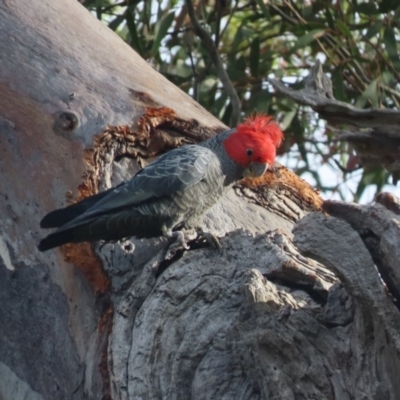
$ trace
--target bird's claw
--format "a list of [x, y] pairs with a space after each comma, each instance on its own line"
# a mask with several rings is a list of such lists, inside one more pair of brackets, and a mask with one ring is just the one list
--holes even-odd
[[193, 237], [193, 232], [187, 231], [175, 231], [167, 234], [167, 237], [174, 239], [174, 240], [169, 246], [166, 254], [165, 259], [168, 260], [172, 259], [179, 250], [188, 250], [189, 248], [187, 242], [194, 239], [197, 236]]
[[166, 236], [174, 240], [169, 246], [166, 254], [165, 259], [169, 260], [174, 257], [177, 252], [181, 250], [188, 250], [189, 248], [187, 243], [194, 240], [199, 238], [203, 238], [207, 243], [211, 247], [217, 251], [218, 253], [222, 253], [223, 249], [218, 238], [216, 236], [209, 232], [204, 231], [201, 227], [196, 229], [170, 232]]
[[205, 231], [201, 228], [199, 228], [198, 231], [198, 236], [203, 237], [209, 245], [215, 249], [220, 251], [222, 250], [222, 246], [218, 238], [213, 234], [209, 232]]
[[223, 256], [223, 248], [218, 238], [213, 234], [202, 229], [203, 228], [198, 228], [197, 231], [197, 235], [203, 239], [219, 256]]

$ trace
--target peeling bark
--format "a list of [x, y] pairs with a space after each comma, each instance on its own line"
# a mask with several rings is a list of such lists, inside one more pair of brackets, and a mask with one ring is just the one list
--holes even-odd
[[[172, 147], [201, 140], [226, 128], [222, 124], [142, 61], [130, 48], [73, 0], [31, 1], [29, 7], [21, 0], [0, 3], [0, 92], [0, 276], [0, 398], [7, 400], [102, 399], [400, 399], [399, 366], [398, 278], [398, 200], [384, 195], [379, 205], [363, 206], [324, 203], [311, 187], [279, 164], [258, 180], [241, 182], [205, 217], [205, 227], [221, 238], [223, 253], [207, 248], [205, 243], [194, 239], [189, 250], [165, 261], [166, 238], [120, 242], [70, 245], [44, 253], [37, 252], [39, 218], [49, 211], [128, 179], [142, 166]], [[336, 216], [329, 217], [321, 213], [322, 208]]]

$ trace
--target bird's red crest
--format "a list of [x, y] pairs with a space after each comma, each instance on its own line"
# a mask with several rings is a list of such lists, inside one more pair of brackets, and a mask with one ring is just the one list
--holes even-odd
[[227, 154], [237, 163], [245, 167], [251, 162], [264, 163], [272, 164], [275, 161], [276, 149], [281, 143], [283, 139], [283, 133], [277, 124], [273, 121], [272, 117], [262, 114], [256, 114], [247, 118], [243, 123], [239, 124], [232, 134], [223, 142]]

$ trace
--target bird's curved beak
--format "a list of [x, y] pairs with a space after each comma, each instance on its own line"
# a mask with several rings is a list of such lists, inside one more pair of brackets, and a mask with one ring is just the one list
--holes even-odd
[[248, 177], [255, 178], [259, 177], [265, 173], [268, 167], [268, 163], [251, 163], [248, 167], [247, 166], [243, 172], [243, 176], [244, 178]]

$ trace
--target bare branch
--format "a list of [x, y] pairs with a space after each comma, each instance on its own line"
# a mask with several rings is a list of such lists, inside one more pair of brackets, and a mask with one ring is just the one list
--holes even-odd
[[318, 61], [311, 70], [309, 75], [305, 80], [305, 88], [298, 91], [292, 89], [276, 79], [269, 80], [275, 89], [298, 103], [308, 105], [331, 124], [345, 124], [364, 129], [360, 130], [345, 130], [335, 131], [340, 140], [350, 142], [354, 148], [364, 167], [382, 165], [392, 174], [395, 183], [400, 177], [400, 127], [400, 111], [380, 108], [362, 109], [341, 101], [334, 99], [332, 92], [332, 82], [323, 72], [321, 65]]

